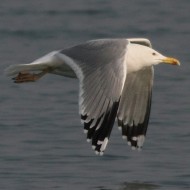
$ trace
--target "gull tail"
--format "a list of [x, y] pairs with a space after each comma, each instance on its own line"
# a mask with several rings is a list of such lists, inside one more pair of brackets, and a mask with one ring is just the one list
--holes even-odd
[[13, 76], [23, 72], [39, 71], [43, 71], [54, 67], [57, 60], [55, 55], [56, 55], [58, 51], [54, 51], [38, 59], [31, 63], [27, 64], [23, 64], [11, 65], [7, 68], [5, 70], [5, 74], [8, 76]]
[[[30, 71], [39, 70], [39, 69], [36, 65], [25, 64], [20, 64], [16, 65], [11, 65], [7, 68], [5, 70], [5, 74], [8, 76], [13, 76], [18, 74], [18, 73]], [[35, 65], [36, 67], [36, 68], [35, 70]]]
[[34, 82], [39, 79], [47, 73], [49, 72], [49, 69], [47, 68], [40, 72], [36, 73], [30, 73], [30, 71], [34, 71], [35, 69], [39, 70], [38, 68], [34, 67], [34, 65], [14, 65], [16, 66], [12, 66], [8, 67], [6, 71], [5, 71], [7, 75], [11, 76], [17, 74], [16, 77], [11, 78], [13, 79], [15, 83], [32, 82]]
[[28, 64], [24, 64], [12, 65], [5, 69], [5, 74], [8, 76], [12, 76], [15, 77], [11, 79], [13, 79], [15, 83], [32, 82], [36, 81], [47, 73], [52, 73], [55, 68], [60, 64], [60, 60], [56, 57], [57, 51], [53, 51], [55, 52], [50, 52], [50, 53], [38, 59], [33, 62]]

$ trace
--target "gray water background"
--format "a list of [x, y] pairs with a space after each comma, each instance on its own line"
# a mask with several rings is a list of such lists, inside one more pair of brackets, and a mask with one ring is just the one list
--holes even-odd
[[[135, 0], [131, 1], [117, 0], [52, 0], [34, 0], [30, 1], [22, 0], [0, 0], [0, 88], [0, 190], [50, 190], [54, 189], [77, 190], [93, 189], [98, 190], [137, 190], [190, 189], [190, 86], [190, 0], [181, 1], [175, 0], [170, 1], [162, 0]], [[36, 83], [17, 85], [3, 74], [3, 70], [11, 64], [28, 63], [41, 56], [53, 50], [60, 49], [91, 39], [111, 37], [144, 37], [150, 39], [154, 48], [166, 55], [177, 57], [181, 62], [181, 67], [162, 65], [156, 66], [151, 116], [146, 141], [142, 152], [137, 152], [130, 149], [115, 126], [112, 132], [110, 142], [103, 157], [96, 156], [86, 140], [78, 113], [78, 80], [51, 75], [46, 76]]]

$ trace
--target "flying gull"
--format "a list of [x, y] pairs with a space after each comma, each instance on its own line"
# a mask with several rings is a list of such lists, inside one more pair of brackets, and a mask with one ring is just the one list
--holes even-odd
[[84, 132], [87, 136], [87, 141], [92, 143], [92, 148], [95, 150], [96, 154], [103, 155], [107, 145], [116, 117], [118, 122], [118, 126], [122, 133], [122, 137], [127, 140], [128, 144], [134, 149], [140, 149], [143, 145], [148, 125], [151, 105], [151, 98], [154, 72], [153, 66], [161, 63], [165, 63], [175, 65], [181, 65], [178, 60], [170, 57], [166, 57], [153, 49], [149, 40], [140, 38], [135, 38], [131, 39], [104, 39], [92, 40], [72, 47], [57, 51], [54, 51], [40, 58], [29, 64], [10, 65], [5, 71], [8, 76], [17, 76], [13, 78], [15, 83], [32, 82], [37, 80], [46, 74], [50, 73], [79, 79], [79, 113], [81, 117], [81, 121], [84, 126]]

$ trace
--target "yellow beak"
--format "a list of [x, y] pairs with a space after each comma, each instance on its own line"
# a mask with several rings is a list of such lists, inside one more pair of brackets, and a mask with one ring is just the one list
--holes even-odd
[[178, 65], [179, 67], [180, 63], [179, 60], [175, 59], [176, 58], [167, 57], [163, 59], [162, 62], [165, 63], [174, 65]]

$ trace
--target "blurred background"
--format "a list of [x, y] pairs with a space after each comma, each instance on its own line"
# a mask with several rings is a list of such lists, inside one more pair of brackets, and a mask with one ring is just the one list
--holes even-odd
[[[0, 56], [1, 60], [0, 69], [0, 159], [0, 189], [7, 190], [53, 189], [82, 190], [90, 189], [103, 190], [147, 190], [158, 189], [177, 190], [190, 188], [190, 128], [189, 124], [190, 102], [189, 74], [190, 66], [190, 0], [179, 1], [175, 0], [171, 1], [159, 0], [130, 1], [118, 0], [68, 0], [34, 0], [30, 1], [20, 0], [1, 0], [0, 5]], [[153, 93], [152, 108], [147, 136], [143, 151], [139, 152], [130, 149], [115, 126], [112, 132], [110, 142], [103, 157], [96, 156], [92, 150], [90, 144], [86, 143], [86, 139], [78, 112], [78, 81], [58, 76], [48, 75], [36, 83], [17, 85], [4, 75], [4, 69], [11, 64], [28, 63], [51, 51], [65, 48], [91, 39], [104, 38], [118, 38], [120, 37], [128, 38], [135, 37], [149, 38], [154, 48], [165, 55], [178, 58], [181, 62], [181, 67], [176, 67], [165, 65], [160, 65], [155, 68], [155, 76]]]

